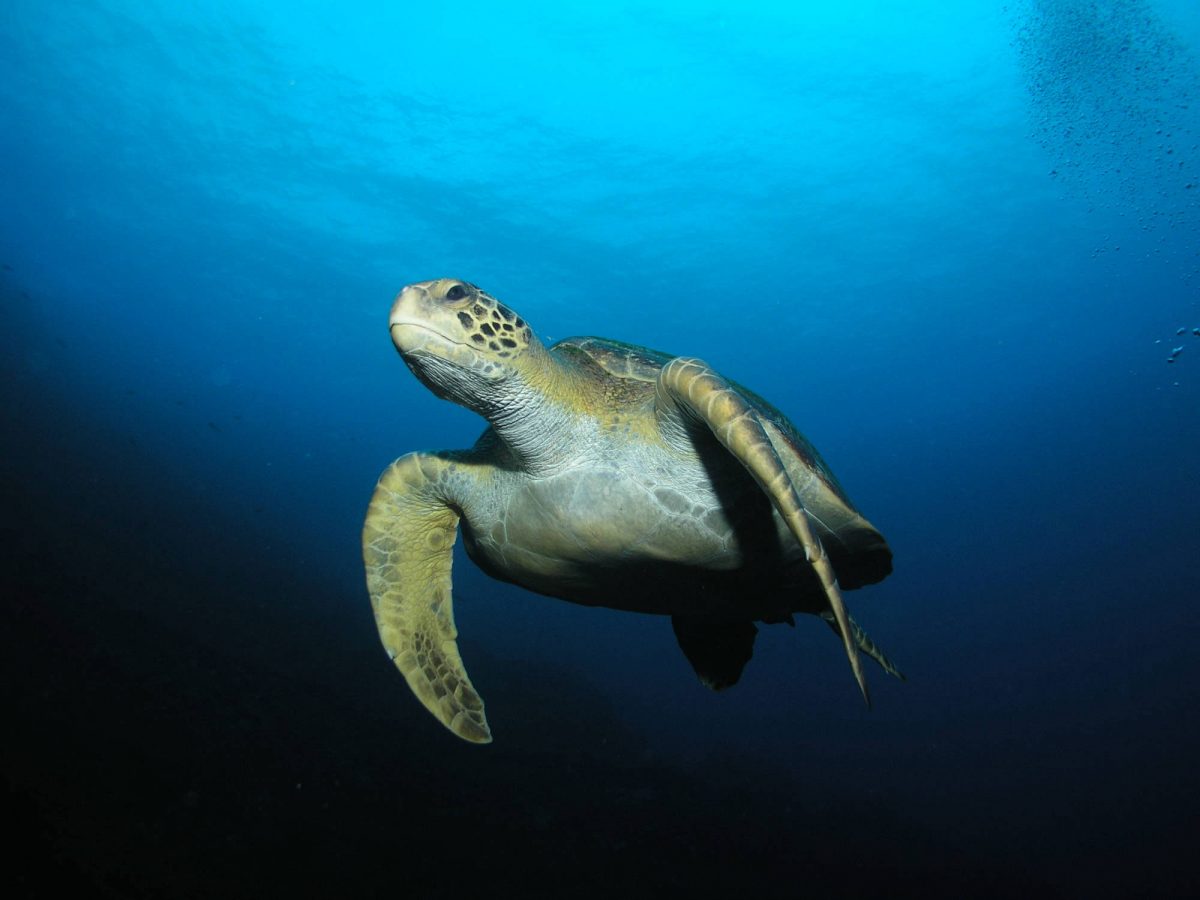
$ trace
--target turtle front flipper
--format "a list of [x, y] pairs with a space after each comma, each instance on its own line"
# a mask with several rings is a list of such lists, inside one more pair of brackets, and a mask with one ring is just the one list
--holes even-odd
[[820, 579], [837, 625], [855, 678], [868, 705], [870, 700], [857, 646], [832, 565], [821, 542], [811, 527], [797, 488], [764, 427], [760, 412], [722, 376], [700, 359], [680, 357], [672, 360], [660, 370], [656, 388], [656, 404], [665, 436], [671, 438], [672, 424], [678, 426], [677, 410], [706, 424], [718, 441], [743, 464], [769, 498], [805, 552], [806, 558]]
[[404, 675], [413, 693], [435, 717], [460, 738], [481, 744], [492, 741], [482, 701], [469, 680], [458, 651], [452, 604], [451, 564], [459, 517], [438, 491], [438, 480], [451, 464], [434, 454], [412, 453], [397, 460], [382, 474], [370, 503], [363, 530], [363, 551], [368, 587], [381, 640], [390, 658]]
[[[863, 630], [853, 617], [849, 617], [849, 621], [854, 638], [859, 650], [874, 660], [889, 674], [902, 681], [906, 680], [905, 676], [887, 656]], [[832, 613], [825, 611], [820, 613], [819, 617], [829, 625], [836, 633], [840, 633], [837, 623]]]

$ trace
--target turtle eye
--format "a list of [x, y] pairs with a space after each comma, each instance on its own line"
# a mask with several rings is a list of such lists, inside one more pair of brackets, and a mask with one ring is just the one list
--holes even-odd
[[455, 284], [448, 289], [445, 295], [446, 300], [459, 300], [464, 298], [467, 296], [467, 292], [464, 286], [460, 284]]

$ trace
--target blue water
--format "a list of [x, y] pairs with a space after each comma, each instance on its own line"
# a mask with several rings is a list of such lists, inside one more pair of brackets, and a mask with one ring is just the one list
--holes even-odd
[[[118, 896], [192, 896], [289, 883], [324, 895], [369, 896], [408, 878], [419, 896], [457, 896], [429, 860], [454, 842], [512, 841], [512, 871], [457, 866], [459, 885], [555, 893], [548, 872], [635, 897], [728, 878], [763, 895], [994, 891], [1185, 894], [1194, 887], [1200, 569], [1200, 12], [1191, 0], [965, 2], [315, 3], [7, 0], [0, 17], [0, 257], [4, 270], [5, 543], [21, 549], [8, 625], [10, 728], [23, 737], [4, 757], [9, 793], [23, 804], [30, 853]], [[462, 747], [423, 712], [379, 648], [361, 575], [359, 528], [377, 474], [408, 450], [470, 446], [483, 421], [431, 395], [406, 370], [387, 337], [388, 304], [404, 283], [445, 276], [473, 281], [518, 311], [544, 340], [592, 333], [702, 358], [771, 399], [813, 441], [895, 552], [895, 574], [846, 598], [855, 616], [909, 676], [903, 684], [870, 669], [874, 709], [863, 709], [838, 643], [819, 621], [763, 628], [741, 684], [718, 696], [699, 686], [664, 620], [554, 602], [487, 579], [458, 551], [455, 607], [466, 663], [489, 706], [495, 745]], [[49, 870], [30, 864], [14, 883], [33, 896]], [[87, 757], [94, 795], [66, 788]], [[137, 805], [94, 788], [110, 776]], [[196, 661], [163, 675], [164, 658]]]

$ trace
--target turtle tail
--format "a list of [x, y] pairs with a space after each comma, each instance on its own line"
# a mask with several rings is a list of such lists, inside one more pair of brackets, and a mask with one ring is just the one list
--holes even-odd
[[[901, 680], [906, 680], [905, 676], [891, 661], [863, 630], [853, 618], [848, 617], [853, 639], [859, 650], [874, 660], [889, 674]], [[832, 611], [824, 611], [818, 614], [840, 637], [841, 633]]]

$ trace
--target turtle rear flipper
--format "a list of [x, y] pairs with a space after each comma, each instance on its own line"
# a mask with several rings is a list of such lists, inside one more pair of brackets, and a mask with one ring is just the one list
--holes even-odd
[[751, 659], [757, 628], [752, 622], [712, 622], [697, 618], [672, 615], [672, 626], [681, 649], [704, 685], [717, 692], [732, 686], [738, 681], [745, 665]]

